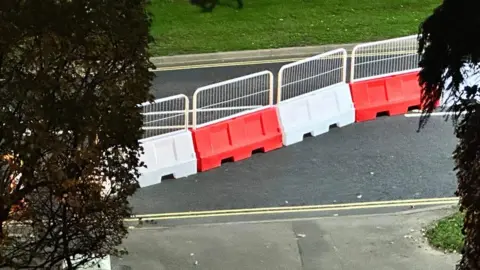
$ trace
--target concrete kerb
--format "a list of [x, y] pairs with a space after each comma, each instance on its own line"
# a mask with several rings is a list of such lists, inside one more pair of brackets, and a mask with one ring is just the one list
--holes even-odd
[[195, 54], [155, 57], [151, 58], [151, 62], [158, 68], [165, 67], [170, 67], [192, 65], [197, 65], [219, 63], [223, 63], [249, 61], [257, 61], [275, 59], [287, 59], [307, 57], [322, 53], [339, 48], [343, 48], [350, 52], [356, 44], [336, 44], [332, 45], [311, 46], [301, 47], [296, 47], [273, 49], [251, 50], [226, 52]]

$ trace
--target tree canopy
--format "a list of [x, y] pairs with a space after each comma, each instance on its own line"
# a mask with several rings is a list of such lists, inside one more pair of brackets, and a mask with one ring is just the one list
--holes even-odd
[[[456, 101], [458, 105], [454, 109], [460, 112], [465, 111], [470, 104], [469, 100], [477, 93], [470, 91], [469, 95], [461, 95], [464, 91], [473, 90], [469, 88], [466, 89], [459, 87], [465, 80], [464, 72], [465, 68], [472, 69], [478, 69], [477, 65], [480, 60], [480, 48], [476, 40], [476, 34], [480, 32], [480, 19], [477, 15], [478, 8], [480, 8], [480, 2], [472, 0], [444, 0], [442, 4], [434, 10], [433, 14], [426, 19], [421, 25], [419, 31], [419, 51], [421, 58], [419, 65], [421, 69], [419, 80], [423, 88], [422, 98], [422, 102], [425, 108], [424, 115], [420, 122], [422, 126], [427, 122], [429, 115], [435, 108], [435, 103], [439, 100], [441, 95], [444, 90], [450, 90], [454, 98], [458, 97]], [[458, 120], [460, 114], [456, 114], [453, 120]]]
[[[149, 93], [152, 77], [148, 51], [150, 18], [146, 10], [148, 0], [1, 0], [0, 5], [0, 112], [0, 174], [0, 267], [39, 269], [51, 269], [65, 259], [70, 270], [94, 257], [98, 258], [117, 252], [116, 248], [127, 233], [122, 219], [129, 216], [131, 210], [127, 200], [138, 187], [139, 156], [142, 150], [138, 142], [142, 133], [142, 118], [138, 104], [151, 99]], [[85, 259], [74, 265], [70, 258], [78, 254]]]
[[422, 102], [425, 108], [424, 114], [420, 121], [420, 128], [426, 124], [430, 114], [434, 109], [434, 105], [440, 98], [442, 94], [448, 94], [454, 106], [449, 109], [453, 114], [453, 120], [456, 136], [459, 140], [454, 153], [455, 167], [458, 183], [456, 195], [460, 197], [461, 211], [465, 212], [464, 228], [465, 242], [461, 260], [457, 266], [458, 270], [480, 270], [480, 155], [480, 105], [478, 101], [478, 82], [472, 82], [472, 76], [478, 75], [480, 58], [480, 48], [476, 39], [480, 33], [480, 17], [478, 13], [480, 6], [480, 1], [470, 0], [445, 0], [421, 25], [419, 34], [419, 52], [421, 56], [419, 81], [422, 87]]

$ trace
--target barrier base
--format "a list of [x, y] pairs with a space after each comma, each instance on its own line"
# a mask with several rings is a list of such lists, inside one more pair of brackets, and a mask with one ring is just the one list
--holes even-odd
[[234, 162], [247, 159], [251, 157], [253, 152], [259, 150], [264, 153], [277, 149], [282, 147], [281, 135], [277, 137], [271, 138], [263, 141], [259, 143], [253, 144], [243, 147], [236, 149], [234, 153], [228, 152], [221, 153], [217, 155], [209, 157], [198, 159], [197, 163], [198, 171], [201, 172], [220, 167], [222, 163], [222, 161], [230, 159]]
[[193, 175], [197, 173], [197, 163], [195, 159], [191, 161], [166, 168], [164, 168], [154, 171], [150, 171], [141, 175], [138, 180], [141, 188], [146, 187], [152, 185], [158, 184], [162, 182], [162, 178], [166, 176], [173, 175], [173, 178], [177, 179], [187, 177]]
[[368, 121], [376, 119], [379, 113], [384, 113], [389, 116], [401, 115], [408, 113], [410, 107], [420, 107], [417, 101], [412, 101], [410, 102], [403, 102], [399, 104], [384, 106], [379, 106], [371, 107], [367, 109], [358, 109], [356, 113], [356, 118], [355, 116], [357, 122], [364, 121]]
[[197, 170], [201, 172], [222, 166], [221, 165], [222, 161], [231, 159], [235, 162], [251, 157], [253, 151], [260, 150], [263, 152], [268, 152], [282, 147], [282, 135], [278, 119], [277, 112], [275, 107], [268, 107], [268, 108], [234, 117], [220, 122], [214, 123], [191, 130], [193, 137], [197, 159]]
[[318, 121], [314, 123], [306, 123], [305, 125], [297, 127], [295, 130], [290, 130], [283, 134], [283, 144], [286, 146], [301, 142], [306, 134], [310, 134], [311, 136], [315, 137], [319, 135], [327, 133], [332, 125], [336, 125], [338, 127], [343, 127], [349, 125], [353, 123], [355, 119], [355, 114], [354, 109], [350, 111], [346, 112], [341, 115], [337, 116], [325, 121], [325, 120]]

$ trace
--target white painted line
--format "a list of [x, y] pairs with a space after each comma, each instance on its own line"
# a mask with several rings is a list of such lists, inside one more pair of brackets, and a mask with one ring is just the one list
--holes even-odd
[[[431, 115], [429, 116], [439, 116], [454, 115], [459, 113], [457, 112], [433, 112], [429, 114]], [[404, 115], [406, 116], [404, 117], [418, 117], [422, 116], [422, 113], [409, 113]], [[461, 115], [464, 115], [465, 113], [466, 112], [462, 112]]]

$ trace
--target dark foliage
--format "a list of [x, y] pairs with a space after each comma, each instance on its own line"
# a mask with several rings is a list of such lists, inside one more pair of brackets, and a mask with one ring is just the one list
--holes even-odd
[[468, 69], [478, 73], [478, 66], [480, 59], [480, 47], [477, 41], [477, 37], [480, 33], [480, 17], [477, 12], [480, 8], [480, 1], [472, 0], [444, 0], [442, 4], [421, 24], [419, 41], [421, 58], [420, 67], [422, 68], [419, 80], [423, 88], [422, 102], [426, 109], [420, 121], [420, 128], [426, 124], [430, 113], [433, 111], [435, 102], [440, 98], [442, 91], [451, 90], [450, 98], [454, 102], [458, 102], [457, 106], [452, 107], [455, 111], [452, 119], [455, 126], [455, 133], [459, 141], [454, 154], [458, 183], [456, 195], [460, 197], [461, 210], [466, 212], [464, 224], [465, 243], [461, 260], [456, 268], [462, 270], [480, 270], [480, 144], [480, 106], [475, 98], [478, 94], [478, 86], [472, 85], [463, 88], [461, 84], [468, 77], [464, 71]]
[[[477, 12], [480, 7], [480, 1], [470, 0], [444, 0], [443, 4], [438, 7], [422, 24], [420, 28], [419, 49], [421, 56], [421, 60], [419, 64], [421, 68], [419, 81], [423, 88], [422, 102], [426, 111], [420, 122], [422, 127], [427, 122], [429, 115], [434, 109], [435, 102], [439, 99], [444, 89], [450, 89], [455, 96], [459, 96], [463, 90], [458, 88], [464, 80], [462, 72], [462, 67], [466, 66], [475, 67], [480, 60], [480, 47], [476, 41], [476, 36], [480, 31], [480, 17], [477, 16]], [[460, 107], [456, 107], [457, 111], [463, 111], [469, 104], [469, 98], [463, 98]], [[454, 116], [454, 120], [458, 120], [460, 113]], [[449, 78], [451, 82], [446, 84]]]
[[[190, 0], [190, 2], [193, 6], [194, 5], [201, 7], [204, 12], [209, 12], [213, 11], [213, 10], [219, 2], [219, 0]], [[239, 10], [240, 9], [242, 9], [244, 4], [243, 5], [243, 0], [237, 0]]]
[[[138, 104], [150, 99], [149, 90], [152, 75], [148, 52], [150, 18], [145, 10], [148, 0], [35, 0], [30, 1], [2, 0], [0, 6], [0, 155], [10, 155], [10, 160], [0, 160], [0, 267], [7, 266], [19, 269], [51, 269], [65, 259], [70, 270], [90, 259], [116, 253], [116, 248], [127, 233], [122, 221], [131, 211], [127, 200], [138, 187], [137, 179], [141, 148], [137, 140], [141, 137], [142, 118]], [[72, 263], [71, 256], [80, 255], [80, 261]], [[11, 175], [18, 176], [13, 185]]]

